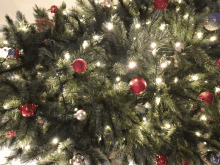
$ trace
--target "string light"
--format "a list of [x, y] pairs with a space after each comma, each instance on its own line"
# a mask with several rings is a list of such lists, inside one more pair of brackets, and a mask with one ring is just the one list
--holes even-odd
[[8, 43], [6, 40], [2, 42], [5, 44], [9, 44]]
[[154, 49], [152, 52], [153, 55], [155, 55], [158, 50], [159, 49]]
[[174, 82], [176, 83], [178, 80], [178, 78], [175, 78]]
[[204, 33], [198, 32], [200, 33], [197, 33], [198, 38], [201, 38], [203, 34]]
[[115, 6], [112, 8], [117, 9], [117, 7]]
[[149, 102], [148, 102], [144, 104], [144, 107], [148, 109], [152, 108], [152, 107]]
[[211, 41], [215, 41], [216, 39], [216, 37], [214, 36], [210, 38]]
[[170, 124], [166, 124], [165, 126], [168, 130], [169, 128], [170, 130], [171, 126]]
[[75, 108], [74, 111], [78, 111], [78, 108]]
[[98, 34], [97, 36], [96, 34], [93, 38], [96, 40], [99, 38]]
[[146, 117], [143, 117], [143, 121], [146, 121]]
[[187, 13], [184, 17], [185, 19], [188, 18], [189, 15]]
[[54, 140], [53, 138], [53, 143], [56, 144], [58, 143], [58, 139], [56, 137]]
[[135, 40], [136, 40], [136, 37], [132, 38]]
[[179, 47], [181, 45], [180, 42], [177, 42], [176, 45], [176, 47]]
[[208, 81], [205, 81], [206, 84]]
[[110, 129], [110, 127], [108, 126], [106, 126], [106, 129]]
[[161, 78], [156, 78], [156, 83], [159, 84], [163, 81], [162, 80]]
[[220, 88], [216, 87], [215, 91], [216, 89], [216, 93], [220, 92]]
[[27, 150], [31, 149], [30, 148], [30, 145], [28, 145], [24, 148]]
[[158, 106], [159, 104], [161, 99], [158, 97], [156, 97], [156, 102]]
[[146, 24], [150, 24], [152, 22], [149, 21], [147, 22], [146, 23]]
[[98, 63], [95, 65], [100, 66], [101, 65], [100, 62], [96, 62]]
[[196, 75], [191, 77], [193, 78], [192, 79], [196, 81], [198, 80], [198, 76]]
[[113, 24], [112, 23], [108, 23], [108, 25], [107, 25], [109, 30], [112, 30], [113, 28]]
[[201, 120], [206, 121], [207, 119], [207, 118], [204, 114], [202, 117], [201, 115]]
[[100, 1], [96, 0], [95, 3], [100, 3], [98, 2]]
[[135, 26], [136, 28], [140, 28], [140, 24], [136, 24]]
[[178, 12], [180, 9], [181, 8], [177, 8], [176, 11]]
[[134, 62], [130, 62], [129, 64], [129, 68], [134, 68], [136, 65], [136, 63]]
[[23, 32], [24, 31], [27, 31], [27, 28], [26, 27], [22, 27]]
[[84, 50], [88, 45], [88, 42], [86, 41], [83, 42], [83, 46]]
[[66, 59], [68, 60], [70, 57], [69, 53], [66, 53], [65, 56]]
[[67, 12], [65, 11], [62, 12], [64, 13], [62, 14], [67, 15]]
[[167, 62], [165, 62], [161, 64], [161, 68], [166, 68], [167, 66]]
[[155, 48], [157, 46], [156, 43], [152, 43], [151, 46], [151, 48]]
[[6, 109], [8, 108], [8, 104], [7, 103], [4, 107], [3, 105], [4, 109]]
[[120, 81], [120, 77], [118, 77], [117, 76], [116, 81]]
[[160, 26], [160, 30], [164, 30], [165, 26], [165, 24], [163, 24]]
[[204, 142], [205, 145], [208, 143]]
[[183, 1], [179, 0], [179, 4], [180, 3]]
[[198, 132], [196, 132], [196, 135], [198, 136], [202, 135]]

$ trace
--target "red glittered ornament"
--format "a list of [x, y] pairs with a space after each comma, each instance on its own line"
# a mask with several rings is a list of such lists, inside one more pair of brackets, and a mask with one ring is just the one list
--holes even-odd
[[217, 60], [216, 62], [218, 67], [220, 67], [220, 60]]
[[26, 103], [24, 104], [18, 108], [19, 110], [20, 112], [21, 110], [22, 115], [26, 117], [30, 117], [34, 115], [34, 111], [35, 111], [37, 106], [34, 104], [30, 104]]
[[168, 0], [154, 0], [153, 3], [154, 7], [159, 10], [165, 9], [166, 8], [168, 4]]
[[159, 154], [158, 156], [157, 154], [157, 165], [167, 165], [168, 159], [163, 155]]
[[213, 98], [212, 94], [207, 91], [208, 92], [202, 92], [199, 96], [198, 98], [201, 99], [207, 103], [208, 105], [212, 103], [213, 102]]
[[52, 5], [50, 9], [47, 9], [51, 11], [51, 13], [55, 13], [58, 8], [56, 5]]
[[76, 59], [72, 65], [73, 69], [77, 72], [80, 73], [85, 71], [87, 66], [87, 63], [82, 59], [77, 59], [77, 61]]
[[146, 89], [147, 85], [144, 79], [140, 78], [135, 78], [131, 80], [129, 84], [130, 88], [131, 91], [135, 94], [139, 94], [143, 93]]

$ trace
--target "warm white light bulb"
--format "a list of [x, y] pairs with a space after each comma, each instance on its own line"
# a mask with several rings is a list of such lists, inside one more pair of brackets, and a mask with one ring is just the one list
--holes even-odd
[[116, 81], [120, 81], [120, 77], [118, 77], [117, 76]]
[[146, 121], [146, 117], [143, 117], [143, 121]]
[[65, 11], [62, 12], [64, 13], [62, 14], [67, 15], [67, 12]]
[[108, 126], [106, 126], [106, 129], [110, 129], [110, 127]]
[[176, 44], [176, 47], [179, 47], [181, 45], [178, 41]]
[[216, 39], [216, 37], [214, 36], [210, 38], [211, 41], [215, 41]]
[[169, 128], [170, 130], [171, 126], [170, 124], [166, 124], [165, 126], [168, 130]]
[[135, 40], [136, 40], [136, 37], [132, 38]]
[[157, 46], [156, 43], [152, 43], [151, 46], [151, 48], [155, 48]]
[[66, 59], [68, 60], [70, 57], [69, 53], [66, 53], [65, 56]]
[[4, 107], [3, 105], [4, 109], [6, 109], [8, 108], [8, 104], [7, 103]]
[[53, 138], [53, 143], [56, 144], [58, 143], [58, 139], [56, 137], [54, 140]]
[[100, 62], [97, 62], [97, 66], [100, 66], [101, 65]]
[[136, 28], [140, 28], [140, 24], [136, 24], [135, 26]]
[[156, 83], [159, 84], [163, 81], [162, 80], [161, 78], [156, 78]]
[[205, 145], [208, 143], [204, 142]]
[[206, 119], [207, 121], [207, 118], [204, 114], [202, 117], [201, 115], [201, 120], [205, 121]]
[[202, 135], [198, 132], [196, 132], [196, 135], [198, 136]]
[[159, 105], [161, 99], [158, 97], [157, 96], [156, 101], [157, 105]]
[[100, 3], [98, 2], [100, 1], [96, 0], [95, 3]]
[[149, 21], [147, 22], [146, 23], [146, 24], [150, 24], [152, 22]]
[[203, 34], [204, 33], [198, 32], [200, 33], [197, 33], [198, 38], [201, 38]]
[[179, 4], [180, 3], [183, 1], [179, 0]]
[[84, 50], [88, 45], [88, 42], [86, 41], [83, 42], [83, 46]]
[[117, 9], [117, 7], [115, 6], [112, 8]]
[[26, 146], [25, 147], [26, 150], [30, 149], [30, 145], [28, 145]]
[[216, 87], [215, 91], [216, 89], [216, 93], [220, 92], [220, 88]]
[[166, 68], [167, 66], [167, 62], [165, 62], [161, 64], [161, 68]]
[[74, 111], [78, 111], [78, 108], [75, 108]]
[[142, 129], [142, 127], [139, 128]]
[[191, 77], [193, 78], [192, 79], [196, 81], [198, 80], [198, 76], [196, 75]]
[[177, 8], [176, 11], [178, 12], [180, 9], [181, 8]]
[[208, 81], [205, 81], [206, 84]]
[[108, 25], [107, 25], [109, 30], [113, 29], [113, 24], [112, 23], [108, 23]]
[[184, 17], [185, 19], [188, 18], [189, 15], [187, 13]]
[[176, 83], [178, 80], [178, 78], [175, 78], [174, 82]]
[[152, 52], [153, 55], [155, 55], [157, 51], [157, 49], [154, 49]]
[[160, 30], [164, 30], [165, 26], [165, 24], [163, 24], [160, 26]]
[[129, 68], [134, 68], [136, 65], [136, 63], [134, 62], [130, 62], [129, 64]]
[[6, 40], [2, 42], [5, 44], [9, 44], [8, 43]]
[[93, 38], [96, 40], [99, 38], [98, 34], [97, 36], [96, 34]]
[[98, 139], [101, 140], [101, 137]]
[[23, 32], [24, 31], [27, 31], [27, 28], [26, 27], [22, 27]]

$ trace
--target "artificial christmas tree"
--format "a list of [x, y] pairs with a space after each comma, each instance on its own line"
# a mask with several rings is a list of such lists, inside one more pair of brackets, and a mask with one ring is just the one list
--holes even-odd
[[[68, 14], [64, 14], [65, 2], [60, 6], [52, 5], [50, 9], [35, 8], [36, 27], [28, 23], [20, 11], [16, 13], [18, 21], [14, 23], [10, 18], [6, 16], [9, 26], [1, 28], [7, 41], [1, 47], [16, 48], [20, 53], [16, 60], [5, 60], [8, 53], [2, 50], [0, 70], [0, 120], [0, 131], [3, 136], [13, 130], [13, 137], [0, 136], [0, 145], [8, 147], [12, 150], [7, 162], [12, 162], [17, 159], [24, 163], [35, 159], [39, 165], [55, 164], [60, 165], [78, 164], [95, 165], [122, 164], [153, 165], [160, 164], [167, 165], [180, 164], [201, 165], [211, 163], [219, 163], [220, 139], [219, 129], [220, 125], [220, 68], [218, 64], [220, 51], [218, 23], [212, 21], [207, 29], [207, 18], [214, 13], [220, 13], [218, 8], [202, 8], [199, 13], [193, 1], [167, 0], [139, 0], [127, 1], [119, 0], [118, 6], [102, 7], [104, 5], [91, 0], [86, 3], [82, 0], [77, 0], [82, 10], [71, 9]], [[48, 12], [54, 13], [53, 18], [48, 18]]]

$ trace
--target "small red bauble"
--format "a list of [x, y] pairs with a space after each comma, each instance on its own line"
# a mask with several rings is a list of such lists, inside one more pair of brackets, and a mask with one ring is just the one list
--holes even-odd
[[20, 112], [21, 110], [22, 115], [26, 117], [30, 117], [34, 115], [34, 111], [35, 111], [37, 106], [34, 104], [30, 104], [26, 103], [24, 104], [18, 108], [19, 110]]
[[163, 155], [159, 154], [158, 156], [157, 154], [157, 165], [167, 165], [168, 159]]
[[188, 163], [185, 159], [183, 165], [188, 165]]
[[139, 94], [143, 93], [146, 89], [147, 85], [144, 79], [140, 78], [135, 78], [131, 80], [129, 84], [130, 88], [131, 91], [135, 94]]
[[217, 60], [216, 62], [218, 67], [220, 67], [220, 60]]
[[213, 102], [213, 98], [212, 94], [207, 91], [208, 92], [204, 92], [200, 94], [198, 98], [201, 99], [207, 103], [208, 105], [212, 103]]
[[16, 131], [10, 131], [7, 133], [5, 133], [5, 136], [9, 137], [13, 137], [15, 135]]
[[166, 8], [168, 4], [168, 0], [154, 0], [153, 3], [154, 7], [159, 10], [165, 9]]
[[52, 5], [50, 9], [48, 9], [52, 12], [50, 13], [55, 13], [58, 8], [56, 5]]
[[85, 71], [87, 66], [87, 64], [84, 60], [80, 59], [77, 59], [77, 61], [76, 59], [72, 65], [73, 69], [77, 72], [80, 73]]

